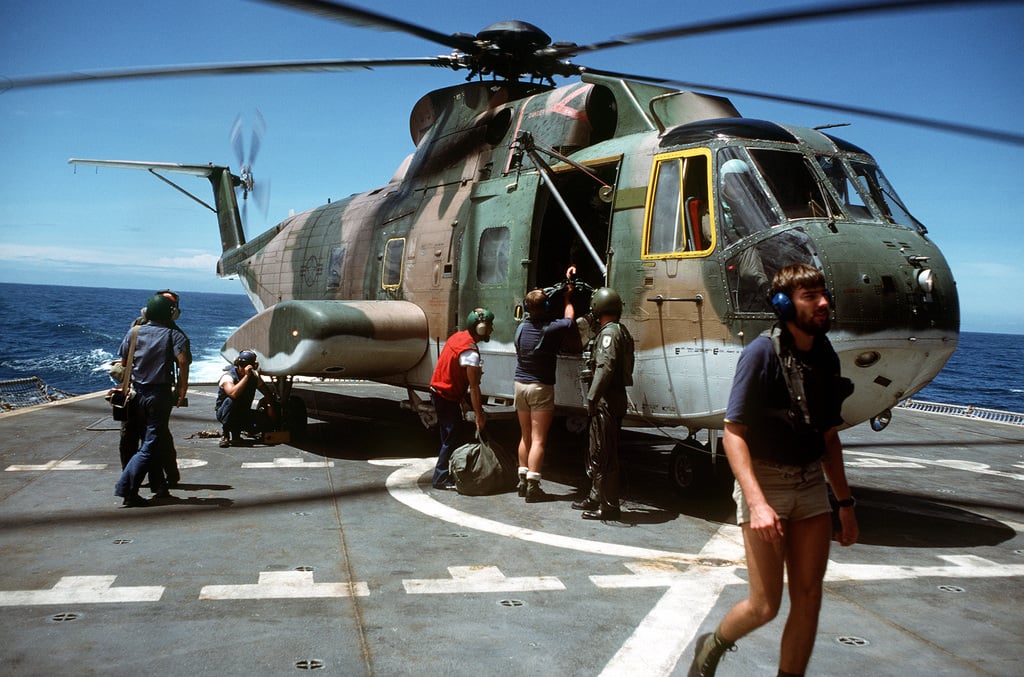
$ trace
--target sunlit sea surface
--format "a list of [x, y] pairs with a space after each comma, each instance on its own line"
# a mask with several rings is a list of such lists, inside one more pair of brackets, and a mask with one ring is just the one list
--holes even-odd
[[[0, 283], [0, 380], [37, 376], [51, 386], [77, 395], [107, 389], [112, 382], [104, 366], [115, 357], [120, 341], [153, 290], [130, 290]], [[933, 382], [913, 399], [1024, 413], [1024, 336], [962, 332], [958, 350]], [[219, 351], [227, 337], [256, 312], [245, 295], [189, 292], [182, 295], [180, 327], [190, 336], [194, 360], [190, 373], [191, 382], [216, 382], [226, 364]]]

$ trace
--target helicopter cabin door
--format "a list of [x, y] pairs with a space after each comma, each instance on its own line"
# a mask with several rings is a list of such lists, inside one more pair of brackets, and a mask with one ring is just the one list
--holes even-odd
[[709, 326], [704, 317], [712, 310], [705, 301], [710, 291], [705, 283], [704, 269], [717, 243], [713, 225], [714, 211], [711, 201], [711, 154], [708, 149], [698, 148], [655, 155], [653, 160], [645, 209], [641, 250], [641, 266], [644, 272], [641, 295], [636, 300], [637, 309], [634, 336], [639, 348], [634, 376], [634, 393], [642, 393], [643, 402], [636, 402], [646, 416], [692, 417], [710, 413], [712, 407], [708, 376]]

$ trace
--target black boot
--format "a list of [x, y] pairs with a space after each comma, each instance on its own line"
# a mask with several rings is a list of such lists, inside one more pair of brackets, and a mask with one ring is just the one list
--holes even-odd
[[525, 472], [521, 472], [518, 476], [519, 481], [517, 487], [518, 497], [526, 497], [527, 493], [527, 484]]
[[695, 645], [695, 655], [688, 674], [689, 677], [714, 677], [719, 660], [726, 651], [735, 650], [735, 644], [720, 637], [717, 632], [708, 633], [699, 637]]

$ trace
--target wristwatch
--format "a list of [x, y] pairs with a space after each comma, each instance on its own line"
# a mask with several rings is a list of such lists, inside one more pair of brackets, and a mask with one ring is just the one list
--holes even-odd
[[838, 500], [837, 505], [841, 508], [851, 508], [856, 505], [856, 501], [852, 496], [842, 500]]

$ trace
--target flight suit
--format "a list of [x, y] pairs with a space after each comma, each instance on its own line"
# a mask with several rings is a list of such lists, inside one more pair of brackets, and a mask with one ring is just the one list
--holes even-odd
[[627, 328], [615, 320], [602, 326], [590, 344], [589, 357], [585, 363], [586, 370], [581, 376], [587, 389], [586, 404], [590, 418], [587, 469], [592, 481], [589, 499], [599, 505], [601, 510], [614, 514], [619, 510], [619, 468], [618, 445], [622, 421], [627, 409], [626, 387], [631, 386], [634, 361], [634, 341]]

